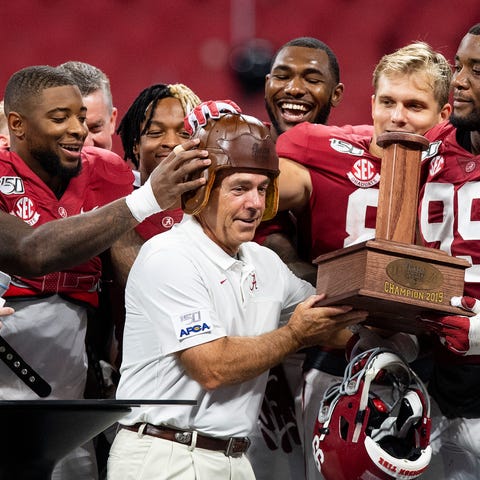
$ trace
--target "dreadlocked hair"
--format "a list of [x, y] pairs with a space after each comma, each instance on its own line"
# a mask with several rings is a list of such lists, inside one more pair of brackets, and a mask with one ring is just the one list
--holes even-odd
[[120, 136], [124, 152], [124, 159], [132, 161], [138, 169], [139, 163], [134, 150], [135, 146], [139, 143], [141, 137], [150, 127], [154, 112], [159, 101], [165, 98], [171, 97], [177, 98], [180, 102], [186, 116], [196, 106], [202, 102], [194, 92], [183, 84], [174, 84], [170, 85], [162, 84], [156, 84], [144, 89], [133, 102], [122, 119], [117, 129], [116, 133]]
[[172, 84], [168, 85], [173, 97], [177, 98], [181, 103], [185, 116], [186, 116], [197, 106], [201, 103], [200, 98], [189, 88], [183, 84], [177, 83], [179, 84]]

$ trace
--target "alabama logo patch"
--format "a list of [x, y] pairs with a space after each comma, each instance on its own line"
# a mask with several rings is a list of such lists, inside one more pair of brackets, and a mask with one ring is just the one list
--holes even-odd
[[164, 217], [163, 217], [161, 222], [163, 227], [166, 229], [171, 229], [175, 222], [174, 219], [170, 216], [166, 216]]
[[363, 158], [356, 161], [353, 165], [351, 170], [347, 174], [348, 179], [355, 185], [360, 188], [368, 188], [373, 186], [379, 183], [380, 179], [380, 174], [376, 170], [375, 166], [371, 160]]

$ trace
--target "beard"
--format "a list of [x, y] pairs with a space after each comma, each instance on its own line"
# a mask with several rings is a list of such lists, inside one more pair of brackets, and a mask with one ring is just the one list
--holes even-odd
[[50, 151], [46, 151], [39, 149], [31, 149], [31, 154], [33, 158], [35, 158], [45, 171], [51, 175], [58, 177], [62, 181], [68, 181], [72, 178], [77, 177], [82, 168], [82, 163], [80, 160], [74, 167], [68, 168], [62, 165], [59, 156]]
[[480, 130], [480, 110], [476, 110], [465, 116], [458, 116], [452, 113], [449, 119], [452, 125], [458, 129], [470, 131], [475, 131]]
[[[331, 104], [330, 99], [319, 111], [317, 115], [314, 117], [310, 123], [317, 124], [326, 124], [331, 110]], [[270, 120], [274, 128], [278, 135], [279, 135], [285, 132], [285, 129], [280, 126], [276, 119], [272, 109], [265, 98], [265, 107]]]

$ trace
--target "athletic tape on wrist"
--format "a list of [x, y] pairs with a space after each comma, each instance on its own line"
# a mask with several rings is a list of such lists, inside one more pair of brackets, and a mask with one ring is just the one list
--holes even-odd
[[149, 179], [148, 178], [144, 185], [134, 191], [126, 197], [126, 203], [132, 214], [137, 221], [142, 222], [146, 218], [156, 213], [160, 213], [163, 209], [159, 205], [156, 199]]

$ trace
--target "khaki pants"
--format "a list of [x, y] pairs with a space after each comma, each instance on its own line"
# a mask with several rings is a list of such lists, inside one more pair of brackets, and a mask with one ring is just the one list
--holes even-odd
[[112, 445], [108, 462], [107, 480], [171, 480], [175, 479], [188, 480], [256, 480], [248, 459], [243, 455], [239, 457], [227, 457], [221, 452], [197, 448], [192, 449], [188, 446], [162, 439], [123, 429], [118, 432]]

